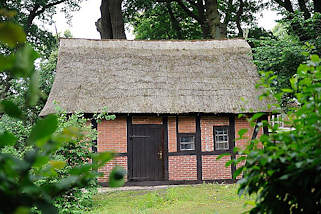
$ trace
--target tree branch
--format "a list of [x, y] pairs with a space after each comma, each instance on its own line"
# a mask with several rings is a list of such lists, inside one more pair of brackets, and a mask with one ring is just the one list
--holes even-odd
[[305, 0], [298, 0], [299, 7], [300, 9], [303, 13], [305, 19], [309, 19], [311, 17], [310, 13], [307, 8], [306, 5], [306, 4]]
[[188, 15], [189, 16], [193, 18], [199, 22], [200, 22], [199, 17], [187, 8], [182, 1], [183, 0], [173, 0], [178, 3], [178, 4]]
[[199, 21], [198, 21], [201, 27], [204, 40], [206, 38], [211, 38], [209, 26], [207, 16], [206, 18], [206, 14], [204, 2], [203, 0], [197, 0], [197, 6]]
[[[68, 0], [58, 0], [60, 1], [53, 2], [46, 5], [42, 6], [36, 3], [33, 9], [32, 10], [29, 14], [25, 28], [28, 29], [29, 29], [32, 24], [33, 20], [38, 16], [44, 12], [45, 12], [45, 10], [62, 3]], [[41, 10], [40, 8], [41, 6]]]
[[185, 0], [188, 2], [192, 5], [196, 7], [198, 6], [196, 2], [192, 0]]
[[26, 26], [25, 26], [27, 30], [30, 26], [31, 26], [32, 22], [36, 16], [36, 13], [37, 11], [40, 7], [40, 5], [36, 3], [32, 10], [30, 11], [27, 21]]
[[[224, 23], [226, 25], [228, 25], [229, 22], [231, 17], [231, 12], [227, 13], [226, 14], [224, 20], [223, 24]], [[229, 0], [228, 2], [228, 6], [227, 11], [231, 11], [232, 5], [233, 7], [233, 0]]]
[[240, 0], [240, 4], [239, 9], [236, 14], [236, 23], [239, 33], [238, 31], [238, 36], [241, 37], [243, 36], [243, 31], [241, 27], [241, 17], [243, 13], [244, 4], [243, 0]]
[[294, 12], [292, 4], [290, 0], [284, 0], [284, 2], [281, 0], [274, 0], [275, 2], [279, 4], [279, 6], [283, 7], [284, 8], [289, 12], [293, 13]]
[[318, 12], [321, 13], [321, 0], [313, 0], [314, 8], [314, 12]]
[[171, 6], [171, 2], [169, 0], [167, 3], [166, 1], [166, 5], [169, 15], [170, 15], [170, 19], [172, 24], [172, 27], [175, 29], [176, 33], [178, 39], [183, 39], [182, 33], [181, 30], [181, 26], [180, 28], [179, 23], [173, 13]]
[[68, 0], [59, 0], [59, 1], [48, 4], [42, 7], [42, 9], [37, 12], [36, 15], [40, 15], [42, 13], [47, 9], [62, 3]]

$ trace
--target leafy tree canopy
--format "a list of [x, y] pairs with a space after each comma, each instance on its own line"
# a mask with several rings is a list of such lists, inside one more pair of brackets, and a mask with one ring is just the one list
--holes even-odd
[[216, 3], [218, 9], [211, 14], [217, 16], [219, 20], [217, 23], [223, 34], [230, 37], [238, 36], [242, 36], [244, 25], [248, 28], [256, 25], [256, 18], [254, 14], [264, 7], [265, 4], [255, 0], [247, 0], [235, 1], [231, 0], [227, 1], [217, 1], [181, 0], [170, 0], [166, 1], [160, 0], [134, 0], [132, 1], [124, 1], [124, 11], [125, 21], [133, 25], [135, 33], [139, 39], [199, 39], [214, 38], [210, 31], [210, 26], [214, 26], [211, 19], [211, 15], [207, 13], [209, 5]]
[[[271, 0], [270, 5], [275, 9], [280, 12], [283, 16], [282, 22], [285, 23], [290, 34], [296, 35], [301, 41], [305, 41], [310, 40], [316, 38], [311, 33], [311, 22], [315, 22], [316, 20], [320, 20], [320, 16], [315, 14], [321, 13], [321, 0], [299, 0], [295, 1], [291, 0]], [[320, 33], [320, 28], [313, 30], [316, 34]]]
[[52, 18], [57, 12], [59, 7], [61, 11], [65, 13], [66, 18], [70, 20], [71, 16], [71, 12], [79, 10], [79, 5], [84, 0], [17, 0], [13, 1], [9, 0], [2, 0], [0, 3], [0, 8], [5, 9], [11, 13], [11, 16], [2, 16], [2, 21], [9, 19], [23, 26], [24, 30], [26, 33], [28, 42], [32, 44], [38, 52], [39, 52], [44, 56], [49, 56], [51, 52], [53, 47], [55, 47], [56, 41], [51, 32], [44, 30], [45, 29], [39, 25], [49, 25], [54, 23]]
[[[254, 62], [260, 71], [273, 71], [277, 78], [273, 80], [273, 85], [276, 92], [280, 92], [282, 88], [286, 88], [290, 87], [290, 80], [297, 71], [297, 67], [309, 58], [307, 52], [319, 55], [321, 55], [321, 13], [316, 13], [310, 18], [305, 20], [301, 14], [294, 14], [292, 19], [282, 19], [278, 25], [273, 30], [273, 36], [265, 36], [258, 39], [250, 39], [249, 41], [253, 48], [253, 52]], [[298, 33], [293, 31], [291, 26], [295, 23], [302, 27], [302, 31], [299, 36]], [[286, 102], [294, 95], [290, 94], [285, 94], [282, 102], [286, 107]], [[305, 35], [307, 39], [303, 41], [301, 35]]]

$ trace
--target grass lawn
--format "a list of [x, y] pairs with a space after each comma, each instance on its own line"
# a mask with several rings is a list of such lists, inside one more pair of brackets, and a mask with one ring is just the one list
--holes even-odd
[[247, 198], [239, 198], [236, 192], [237, 190], [237, 185], [204, 184], [200, 185], [190, 186], [179, 186], [166, 189], [141, 191], [126, 191], [97, 194], [94, 198], [94, 207], [91, 213], [121, 214], [130, 213], [151, 213], [155, 214], [178, 213], [178, 214], [205, 213], [234, 214], [241, 213], [250, 209], [249, 205], [245, 207], [243, 205], [251, 199]]

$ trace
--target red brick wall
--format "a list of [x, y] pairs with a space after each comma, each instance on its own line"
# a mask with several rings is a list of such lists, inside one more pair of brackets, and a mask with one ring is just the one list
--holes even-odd
[[[127, 153], [127, 122], [126, 117], [118, 117], [114, 120], [108, 121], [103, 121], [97, 125], [98, 133], [98, 152], [107, 151], [114, 151], [120, 153]], [[196, 155], [186, 155], [182, 156], [169, 156], [168, 160], [169, 172], [169, 180], [197, 180], [197, 166]], [[230, 167], [226, 168], [224, 163], [231, 158], [227, 156], [219, 160], [216, 160], [217, 156], [215, 155], [202, 155], [202, 172], [203, 180], [228, 179], [232, 178]], [[202, 151], [214, 151], [213, 134], [213, 126], [229, 125], [229, 117], [215, 117], [201, 117], [200, 126], [201, 124], [201, 143]], [[168, 148], [169, 152], [177, 152], [176, 126], [176, 117], [168, 117]], [[195, 133], [196, 129], [195, 117], [179, 117], [178, 131], [181, 133]], [[98, 171], [104, 172], [105, 176], [99, 179], [100, 182], [107, 182], [110, 170], [116, 165], [122, 165], [127, 171], [127, 157], [117, 157], [116, 159], [108, 163]], [[249, 128], [248, 133], [244, 135], [250, 139], [254, 130], [252, 129], [245, 118], [238, 119], [236, 116], [235, 123], [235, 134], [238, 139], [238, 131], [242, 128]], [[133, 124], [162, 124], [162, 117], [137, 117], [139, 116], [133, 118]], [[240, 140], [236, 142], [236, 146], [244, 146], [248, 140]], [[262, 128], [258, 135], [259, 137], [262, 132]]]
[[196, 155], [185, 155], [183, 156], [169, 156], [168, 160], [169, 162], [169, 166], [168, 164], [169, 170], [169, 180], [197, 180], [197, 168]]
[[[103, 176], [98, 178], [98, 182], [108, 182], [109, 178], [109, 174], [111, 171], [113, 167], [118, 166], [122, 166], [127, 172], [127, 157], [117, 157], [115, 158], [109, 162], [103, 167], [98, 170], [100, 172], [104, 173]], [[127, 176], [125, 176], [125, 177], [127, 181]]]
[[177, 151], [177, 147], [176, 130], [176, 117], [168, 117], [168, 151], [171, 152], [175, 152]]
[[142, 116], [135, 116], [133, 117], [132, 118], [132, 124], [160, 124], [164, 123], [162, 121], [162, 117], [154, 117], [148, 116], [150, 117]]
[[178, 133], [195, 133], [196, 131], [196, 121], [195, 117], [189, 117], [185, 116], [187, 117], [178, 117]]
[[[251, 139], [253, 134], [254, 128], [255, 127], [251, 127], [250, 123], [248, 121], [249, 117], [237, 118], [237, 116], [236, 115], [235, 122], [235, 137], [236, 139], [240, 137], [238, 133], [240, 129], [248, 129], [248, 130], [243, 136], [244, 139], [238, 140], [236, 140], [235, 145], [235, 146], [241, 148], [239, 149], [244, 149], [248, 143]], [[257, 140], [263, 133], [263, 128], [261, 128], [258, 133], [257, 136]], [[236, 169], [237, 169], [245, 164], [245, 161], [241, 161], [236, 167]], [[237, 178], [237, 179], [241, 179], [242, 178], [242, 174], [240, 174]], [[236, 155], [236, 158], [239, 158], [240, 156], [241, 155]]]
[[[112, 151], [120, 153], [127, 153], [127, 121], [125, 117], [118, 117], [114, 120], [102, 121], [99, 123], [97, 125], [98, 134], [97, 145], [98, 152], [108, 151]], [[122, 166], [127, 171], [127, 157], [116, 157], [111, 161], [105, 164], [106, 165], [97, 171], [104, 173], [103, 177], [98, 179], [99, 182], [108, 182], [108, 177], [110, 172], [114, 166], [118, 165]]]
[[[242, 161], [238, 164], [237, 163], [236, 169], [238, 169], [240, 167], [245, 165], [245, 161], [246, 160]], [[242, 178], [242, 172], [240, 175], [235, 178], [240, 179]], [[240, 158], [242, 156], [240, 155], [236, 155], [236, 159]]]
[[[248, 129], [248, 131], [242, 137], [246, 139], [236, 140], [235, 145], [235, 146], [240, 148], [244, 148], [252, 137], [253, 133], [254, 127], [251, 127], [249, 122], [246, 120], [249, 119], [244, 117], [242, 118], [237, 118], [236, 116], [235, 123], [235, 135], [236, 139], [240, 137], [238, 133], [240, 129]], [[259, 133], [258, 131], [257, 140], [263, 133], [263, 128], [260, 128]]]
[[218, 160], [215, 159], [219, 156], [217, 155], [203, 155], [202, 158], [202, 179], [205, 180], [225, 179], [230, 179], [232, 178], [231, 171], [231, 167], [225, 167], [225, 163], [230, 160], [231, 160], [230, 156], [225, 156], [222, 158]]
[[97, 124], [98, 136], [97, 142], [97, 146], [98, 152], [107, 151], [112, 151], [120, 153], [126, 153], [127, 151], [127, 121], [125, 117], [118, 117], [114, 120], [109, 120], [107, 121], [105, 120]]
[[217, 117], [214, 116], [210, 117], [201, 117], [200, 121], [201, 131], [201, 147], [202, 151], [214, 151], [213, 131], [213, 126], [218, 126], [229, 125], [229, 118], [227, 117]]

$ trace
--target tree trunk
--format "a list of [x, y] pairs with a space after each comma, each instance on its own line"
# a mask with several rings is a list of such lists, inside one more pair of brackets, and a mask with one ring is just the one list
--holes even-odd
[[122, 0], [109, 0], [109, 11], [111, 19], [110, 18], [111, 22], [113, 35], [113, 39], [126, 39], [124, 24], [123, 15], [122, 17], [122, 12], [121, 8]]
[[168, 1], [167, 0], [166, 5], [167, 9], [170, 16], [171, 24], [173, 29], [176, 31], [177, 39], [183, 39], [182, 32], [182, 30], [179, 24], [179, 23], [174, 15], [171, 7], [171, 3]]
[[101, 39], [113, 39], [113, 35], [111, 22], [110, 18], [109, 7], [109, 0], [102, 0], [100, 8], [101, 14], [101, 18], [97, 20], [96, 25], [97, 30], [100, 34], [101, 35]]
[[201, 27], [202, 32], [203, 34], [203, 38], [205, 39], [212, 38], [210, 31], [209, 25], [208, 23], [204, 5], [203, 0], [198, 0], [197, 3], [198, 21]]
[[241, 17], [243, 13], [243, 10], [244, 4], [243, 0], [240, 0], [240, 3], [239, 8], [236, 15], [237, 15], [236, 20], [236, 24], [239, 32], [238, 33], [238, 37], [243, 37], [243, 31], [241, 27]]
[[101, 39], [126, 39], [125, 31], [124, 27], [124, 23], [122, 15], [121, 6], [122, 0], [102, 0], [100, 9], [101, 13], [101, 18], [97, 20], [96, 25], [97, 30], [100, 34], [101, 35]]
[[314, 12], [318, 12], [321, 13], [321, 0], [315, 0], [313, 1], [314, 7]]
[[214, 39], [221, 39], [226, 38], [226, 26], [220, 23], [220, 15], [218, 9], [218, 4], [217, 0], [205, 0], [206, 12], [206, 13], [208, 24], [210, 31], [211, 37]]
[[302, 11], [305, 19], [309, 19], [311, 17], [310, 13], [307, 8], [306, 5], [306, 1], [304, 0], [298, 0], [299, 7], [301, 11], [301, 13]]

